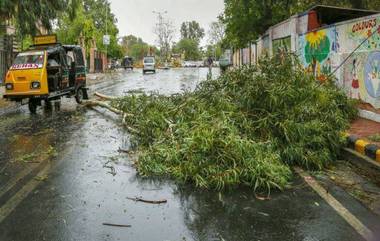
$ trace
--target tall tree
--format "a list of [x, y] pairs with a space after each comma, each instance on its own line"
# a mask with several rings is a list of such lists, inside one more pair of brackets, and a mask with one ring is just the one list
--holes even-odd
[[[80, 0], [80, 4], [78, 4], [75, 11], [76, 17], [72, 20], [69, 12], [63, 12], [58, 19], [58, 24], [57, 33], [60, 41], [69, 44], [77, 44], [80, 37], [84, 38], [86, 49], [89, 50], [92, 46], [92, 42], [95, 41], [97, 48], [102, 51], [108, 50], [107, 51], [109, 57], [119, 58], [123, 55], [121, 47], [118, 43], [118, 29], [116, 25], [117, 20], [111, 10], [108, 0]], [[110, 35], [110, 45], [106, 47], [103, 43], [103, 35], [106, 34]]]
[[199, 49], [199, 45], [197, 41], [192, 39], [184, 38], [183, 38], [175, 45], [174, 50], [177, 53], [184, 54], [185, 56], [185, 60], [199, 60], [201, 56], [200, 50]]
[[225, 26], [223, 22], [221, 21], [215, 21], [210, 24], [210, 28], [208, 32], [209, 39], [209, 43], [212, 45], [214, 45], [220, 43], [224, 40], [225, 36]]
[[172, 42], [174, 37], [175, 31], [173, 24], [169, 19], [165, 19], [162, 14], [158, 14], [158, 21], [155, 27], [154, 32], [156, 34], [157, 38], [157, 42], [159, 46], [161, 55], [161, 59], [162, 61], [166, 61], [168, 60]]
[[124, 36], [121, 43], [123, 50], [124, 55], [132, 57], [136, 60], [142, 60], [144, 56], [148, 55], [150, 50], [151, 49], [155, 47], [150, 46], [142, 40], [142, 39], [132, 35], [127, 35], [129, 36]]
[[189, 21], [191, 22], [183, 22], [180, 29], [182, 39], [190, 39], [198, 42], [199, 43], [201, 39], [205, 36], [205, 32], [203, 28], [202, 29], [200, 25], [198, 22], [194, 21]]

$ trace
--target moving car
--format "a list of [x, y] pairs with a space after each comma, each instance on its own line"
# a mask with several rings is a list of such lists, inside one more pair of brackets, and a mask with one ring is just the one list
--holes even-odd
[[143, 74], [148, 73], [146, 72], [151, 72], [156, 73], [155, 62], [155, 58], [152, 56], [146, 56], [148, 57], [144, 57], [143, 62]]
[[31, 113], [35, 113], [43, 100], [47, 103], [52, 100], [58, 100], [64, 96], [70, 97], [75, 96], [77, 103], [81, 103], [83, 99], [88, 99], [86, 84], [86, 69], [85, 62], [81, 46], [67, 45], [58, 44], [56, 35], [45, 35], [43, 36], [38, 36], [34, 38], [34, 45], [26, 51], [19, 53], [16, 57], [13, 64], [6, 75], [5, 82], [5, 98], [11, 101], [23, 102], [24, 99], [28, 99], [28, 105]]
[[134, 67], [133, 66], [134, 62], [132, 57], [129, 57], [127, 56], [123, 58], [122, 63], [123, 64], [121, 64], [124, 69], [126, 70], [127, 69], [131, 69], [132, 71]]

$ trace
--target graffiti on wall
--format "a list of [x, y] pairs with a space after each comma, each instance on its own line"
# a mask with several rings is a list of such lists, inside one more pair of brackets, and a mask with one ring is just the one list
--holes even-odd
[[312, 73], [319, 81], [324, 82], [333, 71], [333, 62], [336, 62], [335, 59], [334, 53], [338, 53], [340, 49], [339, 34], [335, 27], [330, 28], [312, 32], [310, 32], [300, 36], [299, 45], [299, 50], [301, 54], [301, 60], [309, 73]]
[[282, 53], [289, 53], [291, 50], [291, 40], [290, 35], [289, 37], [278, 39], [273, 40], [272, 43], [273, 53], [274, 55]]

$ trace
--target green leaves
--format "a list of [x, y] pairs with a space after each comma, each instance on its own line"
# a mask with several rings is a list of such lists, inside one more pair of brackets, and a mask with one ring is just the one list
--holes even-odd
[[312, 76], [307, 75], [302, 68], [293, 67], [298, 66], [296, 58], [290, 57], [286, 59], [263, 59], [258, 67], [246, 67], [228, 72], [217, 80], [208, 80], [201, 83], [193, 93], [185, 93], [172, 96], [164, 96], [156, 94], [148, 95], [144, 94], [127, 96], [114, 102], [114, 106], [135, 116], [126, 120], [126, 125], [139, 131], [133, 138], [139, 153], [137, 168], [141, 175], [168, 176], [182, 183], [189, 182], [201, 188], [224, 189], [245, 185], [257, 190], [284, 189], [291, 176], [290, 166], [299, 165], [309, 169], [320, 169], [335, 160], [342, 144], [341, 133], [348, 127], [350, 118], [355, 117], [356, 111], [353, 103], [349, 101], [344, 93], [331, 84], [319, 85]]

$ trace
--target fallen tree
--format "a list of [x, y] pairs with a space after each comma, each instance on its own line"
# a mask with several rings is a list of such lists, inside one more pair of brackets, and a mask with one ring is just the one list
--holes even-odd
[[229, 72], [215, 80], [208, 80], [200, 84], [195, 91], [169, 96], [154, 94], [129, 95], [118, 99], [110, 98], [112, 108], [128, 115], [123, 117], [125, 124], [132, 131], [138, 154], [137, 169], [141, 175], [168, 176], [180, 182], [194, 183], [197, 187], [220, 189], [242, 185], [250, 186], [255, 190], [259, 189], [284, 188], [291, 177], [291, 165], [298, 165], [308, 169], [319, 170], [335, 160], [343, 143], [342, 132], [348, 128], [350, 119], [357, 115], [354, 103], [347, 98], [344, 92], [335, 87], [331, 80], [322, 85], [315, 81], [314, 77], [305, 73], [293, 57], [285, 60], [271, 59], [263, 60], [258, 67], [247, 67]]

